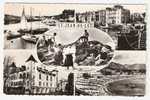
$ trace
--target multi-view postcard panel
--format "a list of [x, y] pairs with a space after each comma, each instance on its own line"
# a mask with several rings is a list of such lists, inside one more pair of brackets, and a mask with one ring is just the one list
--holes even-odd
[[112, 62], [106, 67], [96, 71], [91, 71], [86, 72], [84, 71], [80, 71], [77, 75], [75, 82], [76, 90], [76, 95], [82, 95], [99, 96], [110, 96], [108, 95], [114, 96], [118, 96], [116, 95], [123, 96], [141, 96], [145, 95], [145, 85], [146, 79], [145, 75], [146, 71], [145, 58], [145, 51], [118, 51], [114, 52], [116, 53], [114, 58]]
[[100, 4], [67, 4], [25, 3], [5, 3], [4, 8], [4, 68], [3, 93], [13, 95], [70, 95], [103, 96], [107, 95], [120, 96], [145, 96], [146, 58], [146, 22], [145, 18], [146, 14], [145, 5], [117, 5], [112, 4], [108, 5]]

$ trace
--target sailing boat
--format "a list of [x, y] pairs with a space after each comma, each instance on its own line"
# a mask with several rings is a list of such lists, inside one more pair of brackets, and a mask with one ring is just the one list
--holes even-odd
[[27, 26], [27, 19], [25, 15], [25, 10], [23, 6], [22, 16], [21, 17], [21, 23], [20, 21], [21, 26], [20, 30], [17, 31], [23, 35], [27, 32], [29, 31], [29, 30]]
[[[32, 21], [29, 23], [31, 23], [31, 27], [29, 29], [27, 26], [27, 17], [26, 19], [24, 8], [23, 9], [21, 20], [21, 29], [17, 31], [22, 34], [23, 34], [22, 39], [28, 42], [36, 44], [38, 38], [34, 35], [39, 34], [41, 34], [47, 31], [49, 29], [45, 28], [38, 28], [33, 30], [32, 27]], [[31, 7], [30, 14], [31, 16], [30, 17], [32, 20], [32, 9]]]
[[[21, 28], [24, 30], [25, 33], [26, 34], [22, 36], [22, 39], [28, 42], [36, 44], [37, 38], [37, 37], [32, 34], [32, 23], [31, 21], [31, 26], [29, 30], [27, 28], [25, 29]], [[24, 11], [24, 10], [23, 8], [22, 18], [21, 22], [26, 24], [27, 22]], [[32, 8], [31, 10], [31, 18], [32, 16]]]
[[23, 10], [21, 20], [21, 29], [25, 30], [26, 28], [27, 30], [27, 19], [26, 19], [24, 7], [23, 6]]

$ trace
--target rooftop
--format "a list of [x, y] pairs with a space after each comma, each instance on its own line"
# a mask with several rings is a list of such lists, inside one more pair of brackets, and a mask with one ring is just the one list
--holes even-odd
[[33, 56], [34, 55], [30, 55], [30, 56], [26, 61], [26, 62], [31, 61], [37, 62]]

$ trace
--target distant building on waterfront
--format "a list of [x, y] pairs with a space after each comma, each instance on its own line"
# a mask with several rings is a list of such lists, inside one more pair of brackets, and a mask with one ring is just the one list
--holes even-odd
[[75, 10], [71, 9], [64, 9], [61, 14], [53, 16], [52, 17], [57, 20], [61, 22], [74, 22], [75, 20]]
[[96, 11], [95, 14], [95, 20], [96, 24], [103, 25], [107, 24], [106, 23], [106, 10], [98, 10], [100, 11]]
[[130, 10], [126, 9], [123, 8], [123, 6], [117, 5], [115, 5], [115, 6], [111, 8], [109, 7], [108, 7], [105, 9], [100, 10], [96, 11], [92, 11], [81, 13], [77, 13], [76, 16], [78, 22], [95, 22], [95, 23], [100, 25], [113, 24], [124, 24], [129, 23], [130, 19]]
[[77, 22], [88, 23], [94, 22], [95, 20], [95, 12], [93, 11], [90, 11], [82, 13], [77, 13], [76, 16]]
[[16, 67], [15, 63], [13, 63], [10, 65], [10, 69], [9, 76], [6, 80], [4, 84], [5, 85], [6, 93], [11, 94], [49, 94], [49, 95], [55, 92], [57, 87], [58, 81], [58, 71], [56, 70], [49, 70], [45, 67], [40, 65], [35, 59], [32, 55], [26, 60], [25, 65], [24, 65], [21, 67]]
[[94, 23], [94, 25], [101, 26], [108, 26], [110, 24], [125, 24], [130, 23], [130, 18], [131, 18], [130, 14], [130, 10], [124, 8], [124, 7], [120, 5], [116, 5], [113, 7], [107, 7], [107, 8], [94, 11], [79, 12], [75, 12], [75, 10], [69, 9], [64, 9], [61, 14], [53, 16], [52, 17], [60, 22], [65, 22], [82, 23]]
[[129, 23], [130, 19], [130, 10], [126, 9], [123, 8], [123, 6], [117, 5], [116, 5], [112, 8], [108, 8], [107, 6], [106, 11], [106, 24], [124, 24]]

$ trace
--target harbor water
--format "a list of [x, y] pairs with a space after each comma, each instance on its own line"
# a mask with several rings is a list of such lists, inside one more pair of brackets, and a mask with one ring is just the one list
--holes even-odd
[[[29, 42], [24, 40], [24, 39], [21, 38], [21, 36], [16, 38], [10, 39], [8, 40], [7, 38], [8, 34], [4, 34], [4, 49], [34, 49], [36, 44], [34, 43]], [[19, 23], [15, 24], [11, 24], [7, 25], [4, 26], [4, 30], [11, 31], [11, 34], [16, 35], [21, 34], [17, 32], [20, 28], [21, 24]], [[42, 22], [38, 21], [36, 22], [32, 22], [32, 28], [32, 29], [43, 28], [48, 28], [49, 30], [49, 26], [46, 25], [41, 23]], [[28, 22], [27, 25], [28, 29], [29, 28], [31, 27], [31, 22]], [[38, 35], [39, 36], [42, 34]]]

